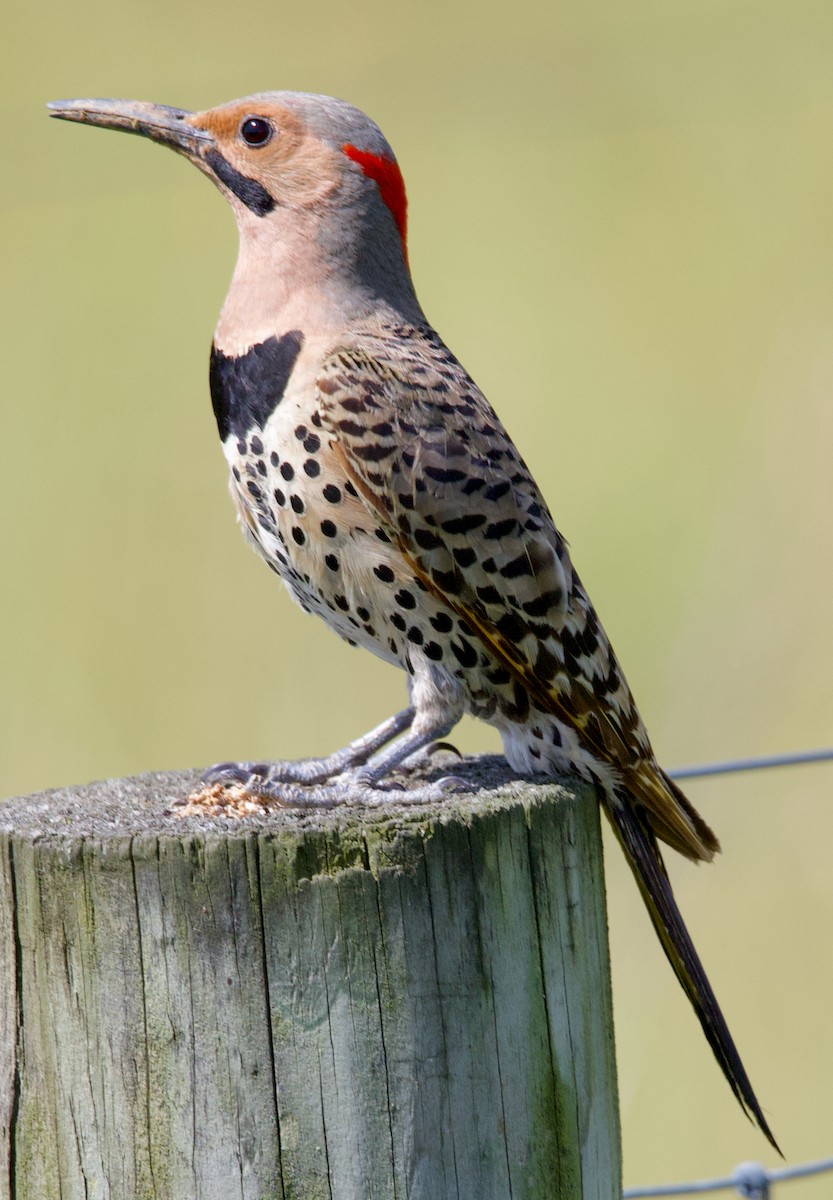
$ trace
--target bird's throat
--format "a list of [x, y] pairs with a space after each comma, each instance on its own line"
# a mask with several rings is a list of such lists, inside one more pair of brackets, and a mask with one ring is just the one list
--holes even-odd
[[423, 319], [405, 265], [387, 261], [381, 268], [373, 260], [373, 247], [361, 248], [347, 241], [342, 247], [334, 246], [332, 237], [350, 237], [350, 229], [324, 230], [317, 214], [280, 207], [264, 218], [241, 208], [237, 210], [240, 238], [238, 257], [215, 334], [215, 344], [225, 355], [240, 356], [252, 346], [292, 330], [301, 330], [306, 337], [337, 338], [347, 328], [377, 322], [379, 316], [413, 322]]

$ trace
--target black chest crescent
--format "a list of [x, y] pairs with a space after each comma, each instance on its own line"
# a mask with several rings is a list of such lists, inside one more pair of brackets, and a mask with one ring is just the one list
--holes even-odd
[[261, 430], [283, 398], [290, 377], [304, 342], [304, 334], [296, 329], [278, 337], [270, 337], [238, 356], [227, 356], [212, 345], [210, 361], [209, 380], [213, 408], [221, 440], [225, 441], [230, 434], [242, 439], [252, 428]]

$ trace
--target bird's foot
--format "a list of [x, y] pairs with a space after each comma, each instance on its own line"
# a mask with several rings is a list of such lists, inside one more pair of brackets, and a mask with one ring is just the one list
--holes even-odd
[[[456, 790], [471, 788], [462, 777], [450, 775], [429, 782], [421, 781], [410, 787], [404, 777], [379, 779], [370, 767], [352, 768], [335, 776], [319, 777], [319, 764], [326, 760], [313, 760], [309, 763], [225, 763], [212, 768], [203, 775], [207, 807], [216, 806], [218, 788], [226, 791], [234, 803], [219, 805], [230, 814], [242, 802], [241, 815], [246, 815], [250, 804], [298, 809], [328, 809], [343, 805], [352, 805], [378, 808], [388, 804], [405, 805], [439, 802]], [[287, 766], [294, 768], [313, 766], [306, 779], [300, 782], [298, 772], [287, 778], [284, 770]], [[194, 812], [194, 804], [201, 798], [198, 792], [191, 800], [189, 810]]]
[[[215, 807], [233, 811], [235, 804], [242, 814], [270, 804], [294, 808], [329, 808], [348, 803], [377, 807], [387, 803], [408, 804], [436, 802], [456, 788], [469, 786], [457, 776], [449, 775], [427, 782], [423, 776], [426, 757], [447, 750], [461, 757], [450, 743], [435, 740], [449, 732], [454, 721], [446, 717], [414, 733], [415, 710], [411, 707], [392, 716], [365, 735], [327, 757], [297, 761], [218, 763], [202, 774], [203, 789], [187, 802], [213, 812]], [[418, 771], [413, 786], [407, 786], [411, 769]]]
[[446, 775], [431, 781], [422, 780], [409, 787], [406, 771], [392, 777], [379, 778], [372, 768], [368, 766], [346, 773], [333, 782], [341, 798], [336, 802], [361, 805], [367, 807], [381, 807], [387, 804], [407, 805], [441, 801], [455, 791], [470, 790], [471, 785], [460, 776]]
[[407, 732], [414, 720], [414, 709], [410, 707], [395, 714], [367, 733], [326, 757], [291, 761], [255, 762], [224, 762], [215, 765], [203, 773], [202, 780], [207, 785], [241, 785], [246, 788], [252, 780], [261, 787], [277, 785], [281, 783], [310, 785], [327, 783], [352, 769], [361, 767], [392, 740]]

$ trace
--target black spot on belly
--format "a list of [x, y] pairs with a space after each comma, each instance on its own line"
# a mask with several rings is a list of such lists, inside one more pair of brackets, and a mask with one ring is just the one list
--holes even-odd
[[253, 428], [262, 429], [270, 415], [280, 403], [304, 340], [302, 332], [293, 330], [279, 338], [271, 337], [256, 345], [240, 356], [227, 356], [212, 345], [209, 379], [213, 408], [221, 439], [225, 441], [230, 433], [240, 439]]
[[470, 669], [474, 668], [477, 664], [477, 654], [475, 650], [469, 642], [461, 638], [459, 643], [452, 640], [450, 644], [454, 654], [463, 667]]
[[446, 613], [442, 611], [430, 618], [430, 622], [434, 629], [441, 633], [450, 632], [453, 626], [452, 618]]

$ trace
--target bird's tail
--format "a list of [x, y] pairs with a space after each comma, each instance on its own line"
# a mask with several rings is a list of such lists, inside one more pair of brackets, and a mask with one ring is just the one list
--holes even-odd
[[706, 1037], [729, 1084], [747, 1116], [757, 1124], [775, 1150], [781, 1152], [764, 1116], [708, 979], [677, 906], [655, 836], [647, 816], [625, 791], [601, 789], [603, 805], [632, 870], [664, 950], [699, 1019]]

